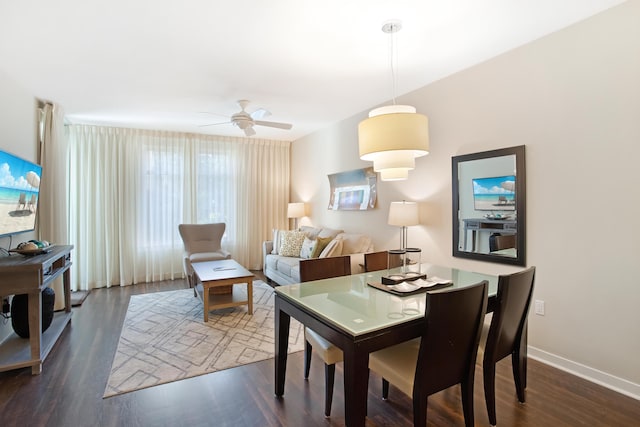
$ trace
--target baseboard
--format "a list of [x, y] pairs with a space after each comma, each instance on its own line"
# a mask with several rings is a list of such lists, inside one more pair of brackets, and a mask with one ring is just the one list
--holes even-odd
[[636, 384], [624, 379], [609, 374], [582, 364], [575, 362], [530, 346], [528, 346], [528, 357], [572, 374], [615, 391], [640, 401], [640, 384]]

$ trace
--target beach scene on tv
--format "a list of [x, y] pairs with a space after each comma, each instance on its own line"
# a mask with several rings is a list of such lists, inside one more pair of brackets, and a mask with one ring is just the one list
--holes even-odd
[[515, 211], [515, 203], [516, 199], [515, 188], [515, 176], [502, 176], [500, 177], [493, 177], [477, 178], [473, 179], [474, 209], [479, 210], [488, 210], [492, 211], [501, 210], [506, 210]]
[[40, 180], [42, 168], [37, 165], [0, 150], [0, 235], [10, 234], [27, 231], [34, 229], [38, 203]]

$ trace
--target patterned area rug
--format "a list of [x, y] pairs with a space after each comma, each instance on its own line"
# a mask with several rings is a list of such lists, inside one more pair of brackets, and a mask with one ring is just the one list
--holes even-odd
[[[246, 306], [210, 311], [208, 324], [203, 322], [203, 307], [200, 299], [194, 297], [192, 288], [132, 296], [129, 305], [104, 396], [108, 397], [174, 381], [214, 372], [274, 357], [274, 290], [263, 282], [256, 280], [253, 285], [254, 315], [248, 315]], [[291, 318], [289, 353], [304, 349], [304, 334], [302, 325]]]

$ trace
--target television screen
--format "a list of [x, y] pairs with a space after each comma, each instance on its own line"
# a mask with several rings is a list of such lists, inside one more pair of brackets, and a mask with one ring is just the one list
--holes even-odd
[[516, 192], [515, 183], [516, 177], [512, 175], [508, 176], [476, 178], [472, 179], [474, 200], [474, 209], [481, 210], [499, 211], [504, 210], [515, 211]]
[[15, 234], [34, 230], [36, 221], [40, 182], [42, 167], [34, 163], [0, 150], [0, 236]]

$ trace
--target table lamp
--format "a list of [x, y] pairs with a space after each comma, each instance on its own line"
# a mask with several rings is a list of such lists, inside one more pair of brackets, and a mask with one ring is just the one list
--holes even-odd
[[[401, 202], [391, 202], [388, 220], [388, 224], [402, 227], [400, 238], [400, 249], [389, 251], [390, 261], [392, 257], [400, 257], [400, 262], [402, 269], [401, 274], [394, 274], [381, 278], [383, 284], [395, 284], [407, 280], [415, 280], [421, 278], [426, 278], [426, 275], [422, 274], [420, 270], [420, 256], [421, 250], [417, 248], [407, 248], [407, 226], [419, 225], [419, 217], [418, 206], [416, 202], [411, 202], [403, 201]], [[408, 271], [408, 265], [413, 264], [417, 267], [417, 271]], [[393, 265], [389, 261], [389, 269]]]
[[301, 218], [305, 216], [305, 204], [301, 202], [296, 202], [294, 203], [289, 203], [287, 213], [288, 218], [294, 218], [294, 229], [297, 230], [298, 228], [298, 218]]
[[416, 202], [411, 202], [404, 201], [400, 202], [391, 202], [389, 211], [388, 224], [402, 227], [400, 238], [400, 249], [406, 250], [407, 246], [407, 227], [410, 226], [419, 225], [419, 221], [418, 206]]

